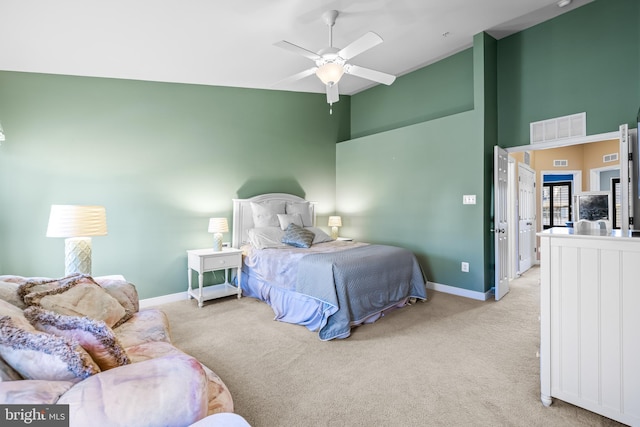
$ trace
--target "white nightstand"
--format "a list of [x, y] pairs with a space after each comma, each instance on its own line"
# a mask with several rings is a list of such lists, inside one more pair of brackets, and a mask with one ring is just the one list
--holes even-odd
[[[236, 294], [239, 299], [242, 295], [241, 284], [242, 250], [231, 248], [223, 248], [223, 251], [213, 251], [213, 249], [208, 249], [188, 250], [188, 297], [198, 299], [198, 306], [202, 308], [204, 300], [214, 299]], [[203, 273], [217, 271], [219, 270], [225, 270], [225, 282], [221, 284], [208, 286], [203, 288]], [[233, 268], [237, 269], [237, 287], [233, 285], [229, 282], [229, 269]], [[192, 288], [192, 270], [198, 272], [198, 287], [197, 291]]]
[[353, 238], [343, 237], [337, 237], [336, 241], [345, 241], [352, 242], [353, 240]]

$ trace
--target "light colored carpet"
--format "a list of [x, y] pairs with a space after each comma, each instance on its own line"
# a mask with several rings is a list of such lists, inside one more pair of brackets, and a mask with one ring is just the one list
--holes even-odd
[[483, 302], [436, 292], [429, 292], [429, 301], [394, 311], [374, 324], [357, 327], [348, 339], [323, 342], [305, 327], [273, 321], [273, 313], [267, 305], [254, 299], [232, 297], [207, 302], [200, 310], [194, 300], [176, 302], [160, 306], [169, 316], [174, 343], [206, 364], [224, 380], [233, 395], [236, 411], [255, 427], [304, 426], [617, 426], [621, 424], [558, 400], [548, 409], [540, 403], [539, 368], [539, 296], [538, 269], [534, 268], [511, 284], [511, 292], [500, 302], [491, 301]]

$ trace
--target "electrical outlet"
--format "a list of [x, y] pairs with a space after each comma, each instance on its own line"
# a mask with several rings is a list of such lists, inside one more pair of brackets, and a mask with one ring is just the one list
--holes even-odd
[[461, 271], [464, 272], [469, 272], [469, 263], [467, 262], [462, 262], [461, 265]]
[[463, 195], [463, 204], [476, 204], [476, 195]]

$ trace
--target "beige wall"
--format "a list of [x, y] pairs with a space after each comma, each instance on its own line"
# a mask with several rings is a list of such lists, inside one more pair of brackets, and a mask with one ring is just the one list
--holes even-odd
[[[537, 232], [542, 230], [540, 218], [542, 217], [541, 210], [541, 205], [542, 171], [568, 171], [582, 170], [582, 191], [589, 191], [590, 185], [590, 170], [607, 166], [614, 166], [619, 165], [619, 162], [613, 162], [603, 163], [603, 156], [605, 155], [619, 152], [619, 139], [609, 140], [560, 148], [546, 149], [530, 151], [530, 162], [529, 167], [536, 172], [536, 204]], [[524, 152], [510, 153], [510, 156], [516, 160], [516, 172], [519, 163], [524, 163]], [[567, 160], [569, 164], [565, 167], [556, 167], [552, 164], [554, 160]]]

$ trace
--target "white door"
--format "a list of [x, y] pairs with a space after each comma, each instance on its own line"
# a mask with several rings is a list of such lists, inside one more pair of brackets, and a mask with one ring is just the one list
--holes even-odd
[[630, 215], [633, 215], [632, 204], [629, 202], [633, 200], [632, 187], [630, 177], [634, 175], [629, 170], [633, 163], [629, 161], [629, 154], [632, 150], [629, 141], [629, 136], [628, 125], [624, 124], [619, 127], [620, 137], [620, 174], [621, 194], [627, 194], [629, 197], [621, 197], [621, 221], [620, 226], [622, 235], [627, 237], [629, 229], [629, 221]]
[[535, 214], [536, 210], [535, 195], [535, 171], [523, 164], [519, 164], [518, 183], [519, 210], [518, 215], [518, 271], [520, 275], [532, 267], [535, 255], [536, 231]]
[[508, 208], [507, 204], [508, 176], [508, 155], [507, 151], [495, 145], [494, 150], [494, 222], [495, 250], [495, 299], [499, 300], [509, 291], [508, 272], [508, 268], [509, 264], [508, 259], [509, 252], [508, 243]]

